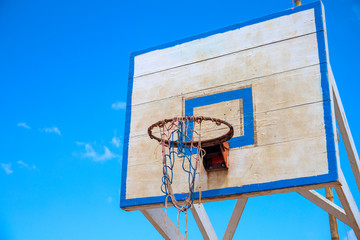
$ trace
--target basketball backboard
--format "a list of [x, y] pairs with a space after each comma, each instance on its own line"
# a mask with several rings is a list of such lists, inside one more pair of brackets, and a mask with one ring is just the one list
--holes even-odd
[[[161, 154], [155, 154], [158, 142], [150, 139], [147, 133], [148, 126], [160, 120], [180, 116], [207, 116], [222, 119], [232, 124], [235, 132], [234, 136], [230, 141], [229, 170], [206, 172], [196, 181], [201, 181], [203, 202], [230, 199], [243, 194], [262, 194], [280, 191], [293, 191], [294, 187], [314, 186], [337, 181], [337, 145], [334, 133], [335, 123], [328, 77], [328, 63], [324, 17], [321, 3], [317, 2], [268, 16], [131, 54], [130, 65], [122, 173], [121, 208], [131, 210], [160, 206], [165, 202], [165, 195], [161, 192], [162, 164]], [[173, 186], [178, 199], [184, 198], [187, 191], [187, 178], [182, 176], [181, 163], [175, 173]], [[222, 134], [223, 129], [204, 125], [204, 138], [217, 136]]]

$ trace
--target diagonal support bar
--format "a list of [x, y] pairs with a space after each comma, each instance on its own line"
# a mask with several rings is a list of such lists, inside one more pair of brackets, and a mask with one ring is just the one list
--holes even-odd
[[224, 235], [223, 240], [231, 240], [233, 237], [239, 222], [246, 204], [248, 199], [249, 198], [241, 198], [237, 200], [235, 207], [227, 227], [226, 231]]
[[338, 125], [346, 150], [351, 167], [359, 191], [360, 193], [360, 163], [358, 154], [355, 145], [346, 117], [345, 113], [335, 81], [331, 68], [329, 72], [329, 77], [331, 82], [334, 102], [334, 106], [335, 114]]
[[338, 197], [343, 207], [350, 222], [349, 226], [352, 227], [353, 230], [357, 238], [360, 239], [360, 214], [355, 201], [353, 197], [341, 170], [340, 168], [339, 171], [339, 180], [341, 184], [341, 186], [339, 187], [335, 187]]
[[352, 226], [352, 224], [349, 220], [344, 210], [320, 194], [318, 193], [314, 190], [310, 190], [306, 191], [298, 191], [298, 193], [316, 205], [335, 217], [344, 223], [350, 226]]
[[156, 208], [154, 209], [150, 209], [140, 210], [143, 214], [150, 222], [163, 237], [164, 239], [171, 240], [175, 240], [173, 239], [180, 240], [185, 240], [184, 236], [179, 230], [168, 216], [166, 216], [166, 220], [167, 226], [165, 226], [164, 218], [165, 216], [165, 211], [161, 208]]
[[218, 239], [208, 216], [203, 205], [204, 204], [195, 204], [190, 208], [193, 216], [197, 224], [202, 235], [205, 240], [216, 240]]

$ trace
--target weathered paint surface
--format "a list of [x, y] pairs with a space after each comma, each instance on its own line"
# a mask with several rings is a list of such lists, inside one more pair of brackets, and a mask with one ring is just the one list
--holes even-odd
[[229, 55], [204, 61], [143, 76], [134, 78], [133, 97], [133, 104], [136, 105], [167, 98], [178, 96], [205, 89], [233, 83], [271, 75], [295, 69], [317, 64], [319, 60], [317, 49], [317, 41], [316, 34], [311, 34], [305, 36], [287, 40], [264, 46], [239, 52]]
[[[246, 88], [252, 88], [252, 104], [254, 121], [250, 123], [244, 120], [243, 108], [247, 103], [241, 98], [193, 108], [194, 114], [224, 119], [232, 124], [235, 130], [234, 137], [243, 136], [246, 124], [254, 124], [254, 144], [231, 149], [229, 159], [229, 170], [208, 172], [203, 169], [201, 179], [197, 178], [196, 191], [201, 183], [202, 191], [239, 187], [247, 185], [268, 183], [285, 180], [319, 176], [329, 173], [327, 141], [324, 116], [324, 101], [331, 101], [323, 97], [321, 65], [318, 48], [318, 37], [314, 15], [314, 8], [273, 19], [267, 21], [162, 49], [135, 56], [133, 82], [130, 132], [129, 137], [126, 188], [126, 199], [137, 199], [164, 196], [160, 190], [162, 173], [161, 145], [147, 136], [147, 128], [152, 124], [162, 119], [185, 115], [185, 100]], [[178, 162], [175, 167], [173, 188], [177, 193], [187, 192], [187, 178]], [[202, 126], [202, 138], [211, 138], [227, 132], [227, 127], [217, 127], [210, 123]]]
[[188, 42], [166, 49], [154, 51], [140, 55], [135, 58], [135, 68], [134, 77], [136, 77], [168, 69], [209, 59], [236, 52], [241, 51], [284, 40], [316, 32], [313, 9], [308, 10], [262, 22], [253, 25], [249, 25], [239, 29], [218, 34]]
[[[246, 81], [246, 86], [238, 83], [228, 86], [228, 90], [251, 85], [253, 90], [255, 129], [256, 144], [251, 146], [231, 150], [229, 160], [229, 171], [207, 172], [203, 170], [202, 186], [203, 190], [229, 187], [301, 177], [311, 176], [324, 174], [328, 171], [321, 88], [320, 83], [319, 65], [309, 67], [271, 76]], [[130, 138], [129, 146], [132, 151], [129, 157], [127, 196], [134, 198], [161, 195], [160, 187], [162, 172], [161, 148], [158, 148], [156, 161], [154, 153], [158, 142], [149, 138], [145, 130], [150, 125], [145, 117], [143, 121], [143, 131], [136, 136]], [[231, 119], [235, 129], [243, 128], [240, 122], [240, 99], [236, 101], [225, 102], [198, 108], [194, 112], [205, 116], [207, 111], [211, 116]], [[170, 98], [136, 106], [152, 105], [160, 108], [156, 110], [149, 108], [143, 112], [134, 112], [134, 116], [144, 114], [151, 117], [152, 122], [157, 122], [156, 115], [162, 115], [165, 119], [167, 112], [171, 117], [177, 109], [178, 114], [182, 115], [182, 100], [178, 98]], [[180, 192], [186, 192], [187, 180], [179, 163], [175, 172], [174, 189]], [[205, 128], [204, 137], [210, 138], [226, 132], [227, 128], [218, 129], [213, 126]], [[214, 87], [212, 91], [208, 89], [205, 95], [209, 95], [217, 91]], [[163, 109], [158, 106], [164, 106], [166, 101], [172, 107]], [[239, 117], [235, 123], [234, 117]], [[202, 94], [201, 89], [197, 94]], [[192, 96], [198, 96], [194, 92]], [[221, 91], [227, 90], [223, 87]], [[142, 178], [138, 177], [148, 175]]]
[[[194, 108], [194, 116], [212, 116], [210, 117], [221, 119], [226, 121], [232, 125], [234, 129], [234, 137], [243, 136], [243, 115], [242, 108], [243, 102], [241, 98], [236, 100], [226, 101]], [[212, 122], [203, 122], [201, 126], [201, 134], [204, 139], [209, 139], [217, 137], [226, 133], [230, 129], [227, 127], [219, 124], [219, 126]], [[199, 128], [197, 124], [195, 130], [200, 131], [200, 126]]]

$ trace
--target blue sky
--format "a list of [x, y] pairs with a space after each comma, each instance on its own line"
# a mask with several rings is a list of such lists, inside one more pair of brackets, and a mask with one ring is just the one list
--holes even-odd
[[[0, 147], [0, 239], [32, 240], [53, 239], [162, 239], [156, 231], [140, 212], [125, 212], [119, 208], [119, 199], [125, 107], [129, 53], [284, 10], [292, 7], [292, 0], [256, 1], [109, 1], [76, 0], [48, 1], [1, 0], [0, 6]], [[327, 213], [296, 193], [250, 198], [234, 238], [236, 239], [330, 239]], [[332, 1], [328, 0], [324, 2], [326, 14], [330, 59], [355, 142], [360, 147], [360, 126], [356, 123], [360, 115], [358, 107], [360, 38], [360, 0]], [[205, 205], [219, 238], [223, 235], [235, 201], [225, 201]], [[341, 141], [340, 150], [343, 171], [359, 205], [360, 199]], [[189, 239], [202, 239], [194, 220], [189, 218]], [[343, 240], [350, 229], [338, 221], [340, 235]], [[171, 217], [175, 218], [175, 211], [170, 210]], [[303, 4], [313, 2], [302, 0]]]

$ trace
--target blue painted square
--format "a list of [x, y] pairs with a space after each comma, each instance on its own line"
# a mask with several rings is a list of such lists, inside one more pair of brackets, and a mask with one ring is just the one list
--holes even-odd
[[[244, 135], [242, 136], [234, 137], [229, 140], [230, 148], [240, 147], [254, 144], [254, 123], [253, 110], [252, 91], [252, 87], [247, 87], [249, 88], [245, 88], [216, 94], [185, 100], [185, 116], [193, 116], [194, 108], [218, 103], [226, 101], [230, 101], [239, 99], [243, 99], [243, 111]], [[207, 117], [213, 117], [211, 116], [204, 116]]]

